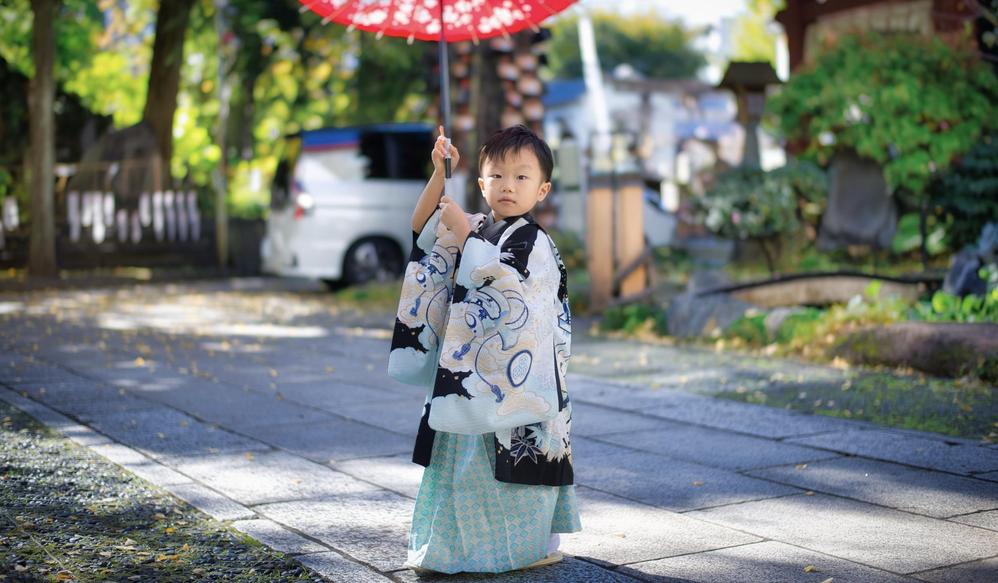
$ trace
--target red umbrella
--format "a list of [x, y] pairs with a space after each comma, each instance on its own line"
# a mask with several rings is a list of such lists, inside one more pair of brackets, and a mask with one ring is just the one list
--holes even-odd
[[[476, 43], [480, 40], [502, 35], [506, 36], [529, 27], [537, 31], [541, 22], [571, 5], [576, 0], [304, 0], [300, 0], [303, 10], [310, 9], [323, 17], [323, 23], [334, 22], [346, 25], [351, 29], [358, 29], [384, 35], [407, 38], [410, 43], [414, 40], [438, 41], [440, 46], [442, 108], [445, 133], [449, 136], [450, 124], [449, 78], [446, 43], [471, 40]], [[451, 173], [448, 162], [447, 177]]]

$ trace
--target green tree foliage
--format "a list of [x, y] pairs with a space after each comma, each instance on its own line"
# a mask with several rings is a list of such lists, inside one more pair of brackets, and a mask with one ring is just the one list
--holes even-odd
[[736, 18], [733, 34], [733, 60], [744, 61], [766, 61], [776, 67], [776, 56], [775, 47], [776, 37], [768, 28], [775, 14], [786, 3], [782, 0], [748, 0], [747, 5], [748, 10]]
[[[187, 30], [174, 128], [173, 174], [187, 185], [207, 188], [213, 171], [227, 155], [230, 206], [235, 215], [256, 216], [266, 208], [268, 184], [280, 156], [283, 136], [302, 130], [334, 125], [420, 119], [425, 110], [423, 57], [432, 43], [413, 44], [356, 31], [334, 24], [322, 25], [318, 16], [310, 12], [300, 13], [296, 2], [264, 0], [230, 0], [223, 21], [227, 31], [224, 42], [218, 38], [214, 0], [196, 0]], [[126, 127], [142, 119], [158, 0], [63, 0], [56, 26], [58, 43], [56, 79], [62, 89], [76, 95], [93, 112], [113, 116], [116, 127]], [[31, 27], [29, 0], [5, 0], [0, 7], [0, 57], [14, 70], [29, 76], [33, 73], [30, 49]], [[224, 154], [218, 146], [218, 128], [221, 105], [218, 70], [221, 58], [224, 67], [223, 80], [229, 91], [230, 113], [225, 133], [229, 151]]]
[[948, 218], [947, 234], [950, 248], [956, 250], [977, 241], [985, 224], [998, 218], [998, 134], [983, 134], [976, 145], [953, 165], [932, 188], [932, 200]]
[[[55, 74], [57, 83], [66, 91], [77, 95], [84, 105], [96, 113], [113, 116], [117, 125], [128, 125], [139, 121], [146, 90], [145, 84], [152, 43], [142, 28], [152, 22], [156, 2], [152, 0], [137, 0], [119, 4], [105, 0], [99, 3], [88, 0], [62, 0], [55, 24], [57, 43]], [[15, 70], [32, 78], [34, 71], [31, 55], [31, 24], [29, 0], [6, 0], [0, 7], [0, 56]]]
[[774, 269], [774, 259], [764, 241], [798, 229], [802, 220], [811, 220], [809, 208], [824, 205], [828, 189], [827, 179], [823, 171], [809, 162], [793, 162], [785, 166], [768, 172], [757, 168], [745, 167], [735, 168], [720, 174], [704, 196], [693, 200], [693, 209], [698, 221], [720, 236], [733, 239], [755, 239], [761, 244], [770, 270]]
[[827, 46], [811, 65], [795, 74], [779, 94], [767, 101], [767, 108], [776, 129], [792, 142], [801, 146], [805, 155], [822, 163], [826, 163], [837, 148], [849, 148], [883, 165], [886, 180], [893, 189], [918, 201], [938, 172], [949, 167], [956, 157], [970, 149], [983, 129], [998, 127], [998, 80], [975, 54], [955, 51], [936, 38], [907, 35], [846, 36]]
[[[594, 11], [592, 18], [600, 64], [605, 70], [611, 70], [618, 65], [627, 63], [645, 77], [661, 79], [678, 79], [694, 77], [699, 69], [706, 63], [704, 56], [691, 46], [691, 34], [679, 23], [665, 20], [653, 13], [624, 16], [613, 13]], [[557, 19], [551, 26], [552, 36], [548, 52], [549, 64], [554, 76], [560, 78], [577, 78], [583, 75], [578, 33], [578, 19], [575, 15]]]

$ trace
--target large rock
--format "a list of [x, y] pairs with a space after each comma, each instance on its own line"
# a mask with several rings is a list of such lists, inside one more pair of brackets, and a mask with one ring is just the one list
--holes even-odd
[[850, 334], [836, 345], [832, 352], [853, 362], [867, 364], [905, 365], [939, 376], [955, 377], [971, 373], [991, 383], [998, 382], [998, 325], [987, 323], [951, 323], [903, 322], [884, 326], [874, 326], [861, 329]]
[[713, 334], [715, 330], [723, 331], [748, 310], [756, 306], [736, 299], [726, 294], [713, 294], [703, 297], [697, 297], [688, 291], [673, 300], [668, 309], [668, 330], [670, 335], [680, 337], [690, 337]]

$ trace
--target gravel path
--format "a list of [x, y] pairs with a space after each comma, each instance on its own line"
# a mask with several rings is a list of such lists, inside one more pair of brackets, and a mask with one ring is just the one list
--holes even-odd
[[303, 582], [323, 580], [293, 559], [265, 547], [242, 534], [228, 528], [96, 454], [51, 431], [17, 409], [0, 400], [0, 582], [81, 581], [124, 582], [135, 581]]

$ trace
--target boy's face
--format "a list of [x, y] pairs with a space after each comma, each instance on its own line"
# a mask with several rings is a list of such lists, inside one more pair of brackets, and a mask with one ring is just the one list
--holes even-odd
[[537, 157], [529, 148], [509, 152], [505, 159], [487, 159], [482, 166], [482, 176], [478, 179], [479, 186], [497, 222], [511, 216], [521, 215], [528, 212], [539, 202], [545, 199], [551, 188], [551, 183], [545, 180]]

